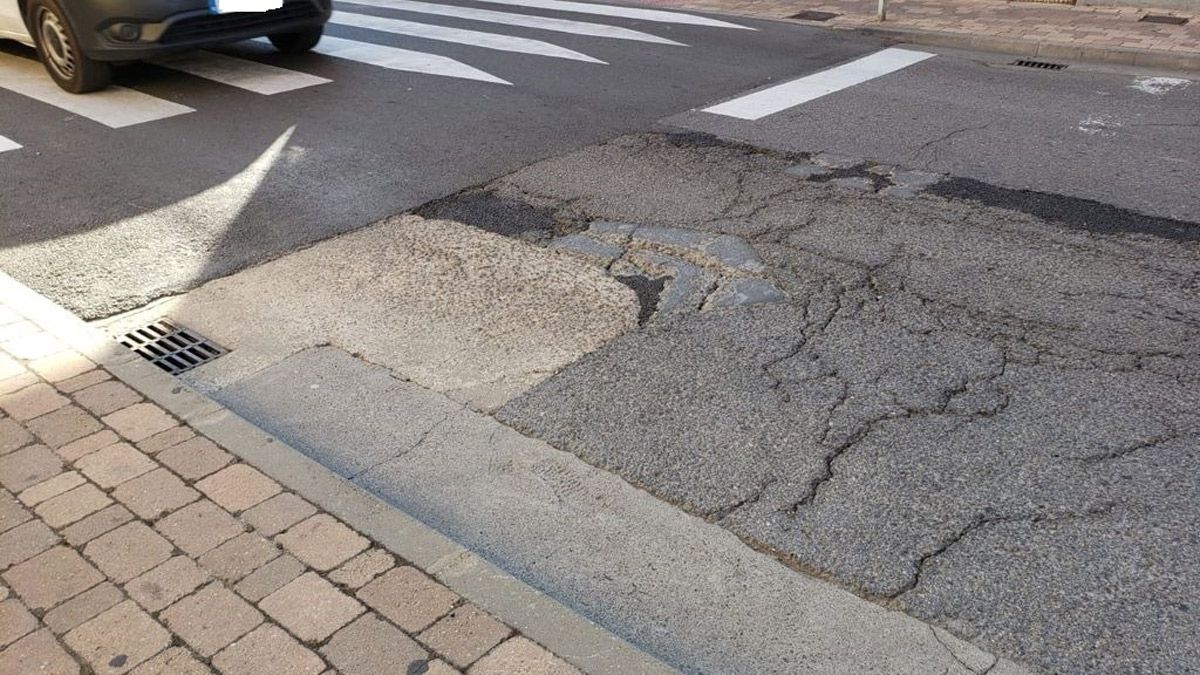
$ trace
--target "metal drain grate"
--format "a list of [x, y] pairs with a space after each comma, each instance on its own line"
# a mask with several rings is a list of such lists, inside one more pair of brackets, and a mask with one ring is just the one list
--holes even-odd
[[228, 352], [195, 332], [164, 318], [123, 335], [119, 340], [122, 344], [160, 368], [174, 376], [200, 366]]
[[790, 16], [787, 18], [802, 20], [823, 22], [841, 15], [837, 13], [810, 10], [806, 10]]
[[1063, 64], [1048, 62], [1021, 59], [1011, 63], [1011, 65], [1038, 69], [1057, 71], [1065, 69], [1067, 65]]
[[1138, 21], [1146, 22], [1167, 24], [1176, 25], [1183, 25], [1188, 22], [1188, 18], [1175, 16], [1165, 15], [1148, 14], [1141, 17]]

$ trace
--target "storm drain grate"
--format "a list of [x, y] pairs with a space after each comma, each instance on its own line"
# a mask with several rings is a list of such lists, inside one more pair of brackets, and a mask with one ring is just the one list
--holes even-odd
[[1148, 14], [1141, 17], [1138, 21], [1146, 22], [1167, 24], [1176, 25], [1183, 25], [1188, 22], [1188, 18], [1175, 16], [1165, 15]]
[[173, 375], [177, 375], [202, 365], [226, 353], [227, 351], [195, 332], [164, 318], [132, 331], [119, 338], [122, 344], [163, 370]]
[[806, 10], [790, 16], [787, 18], [821, 22], [826, 21], [841, 15], [836, 13], [811, 10]]
[[1038, 69], [1057, 71], [1065, 69], [1068, 65], [1057, 63], [1022, 59], [1014, 61], [1011, 65]]

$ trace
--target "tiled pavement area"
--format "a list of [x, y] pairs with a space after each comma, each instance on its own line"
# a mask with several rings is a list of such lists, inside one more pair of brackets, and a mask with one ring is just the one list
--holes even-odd
[[574, 668], [381, 547], [203, 437], [0, 303], [0, 673], [347, 673], [576, 673]]

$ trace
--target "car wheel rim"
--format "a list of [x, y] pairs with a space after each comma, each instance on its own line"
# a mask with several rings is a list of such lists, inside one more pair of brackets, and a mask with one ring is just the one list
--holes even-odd
[[76, 69], [76, 61], [74, 52], [66, 29], [60, 18], [54, 13], [48, 10], [41, 10], [38, 20], [41, 46], [46, 58], [47, 63], [56, 74], [63, 79], [69, 80], [73, 77]]

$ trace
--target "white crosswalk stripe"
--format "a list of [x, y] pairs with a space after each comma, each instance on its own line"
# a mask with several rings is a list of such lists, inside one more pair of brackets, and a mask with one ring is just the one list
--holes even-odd
[[[364, 42], [325, 36], [313, 51], [325, 55], [372, 65], [389, 69], [480, 81], [508, 85], [512, 84], [505, 80], [448, 57]], [[259, 38], [259, 42], [266, 42], [266, 38]]]
[[329, 79], [232, 56], [204, 51], [194, 51], [155, 60], [156, 64], [227, 85], [265, 95], [272, 95], [327, 83]]
[[587, 36], [681, 46], [682, 43], [626, 28], [586, 22], [496, 11], [437, 4], [415, 0], [354, 0], [354, 4], [412, 12], [460, 18], [483, 22], [524, 27]]
[[710, 18], [677, 12], [560, 0], [480, 0], [488, 4], [499, 4], [534, 8], [566, 12], [584, 13], [588, 14], [645, 20], [658, 22], [749, 30], [757, 30], [749, 27]]
[[0, 87], [67, 111], [113, 128], [118, 128], [167, 118], [182, 114], [193, 112], [192, 108], [161, 99], [123, 87], [114, 86], [99, 92], [86, 95], [74, 95], [61, 90], [48, 76], [40, 64], [32, 60], [0, 52]]
[[20, 149], [22, 146], [14, 141], [3, 136], [0, 136], [0, 153]]
[[544, 41], [449, 27], [425, 24], [409, 21], [338, 11], [334, 11], [331, 23], [439, 41], [469, 45], [488, 49], [575, 60], [601, 64], [605, 62], [573, 50], [567, 49]]

